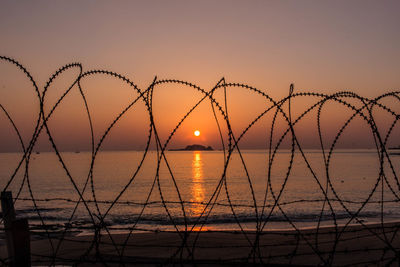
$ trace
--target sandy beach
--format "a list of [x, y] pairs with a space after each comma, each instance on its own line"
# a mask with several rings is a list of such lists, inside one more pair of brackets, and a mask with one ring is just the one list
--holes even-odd
[[[337, 266], [396, 265], [400, 262], [396, 256], [400, 247], [399, 229], [400, 223], [388, 223], [383, 226], [379, 224], [360, 226], [349, 226], [344, 229], [340, 227], [336, 230], [331, 227], [319, 229], [318, 236], [316, 229], [309, 229], [298, 231], [265, 231], [258, 234], [251, 232], [226, 232], [222, 231], [182, 232], [136, 233], [127, 238], [127, 234], [102, 235], [99, 239], [93, 235], [68, 237], [64, 239], [56, 255], [54, 252], [59, 240], [50, 239], [31, 241], [32, 265], [50, 265], [54, 259], [54, 264], [72, 265], [79, 263], [83, 266], [102, 266], [104, 262], [109, 266], [119, 266], [122, 261], [128, 265], [132, 264], [149, 266], [182, 264], [187, 265], [266, 265], [298, 265], [305, 266], [328, 265]], [[1, 246], [1, 258], [6, 258], [6, 248]], [[122, 245], [127, 240], [126, 246]]]

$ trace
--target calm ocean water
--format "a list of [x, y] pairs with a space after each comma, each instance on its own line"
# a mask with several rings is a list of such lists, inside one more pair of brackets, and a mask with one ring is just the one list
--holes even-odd
[[[91, 164], [91, 153], [87, 152], [76, 153], [66, 152], [61, 154], [71, 176], [72, 180], [67, 175], [55, 153], [32, 154], [28, 169], [30, 193], [27, 180], [24, 183], [25, 164], [21, 167], [9, 188], [15, 198], [22, 184], [22, 190], [15, 204], [18, 215], [27, 217], [32, 225], [41, 225], [41, 217], [46, 224], [55, 228], [64, 226], [67, 222], [74, 227], [90, 226], [101, 217], [111, 228], [118, 229], [128, 228], [134, 226], [141, 229], [174, 229], [175, 224], [180, 230], [185, 227], [197, 229], [204, 224], [203, 229], [240, 229], [255, 230], [257, 222], [267, 222], [264, 229], [273, 229], [292, 228], [291, 224], [300, 227], [316, 227], [319, 217], [323, 225], [332, 225], [334, 216], [340, 224], [357, 222], [351, 214], [359, 212], [356, 218], [364, 222], [389, 221], [400, 219], [399, 198], [400, 189], [386, 159], [384, 165], [385, 179], [380, 179], [380, 167], [378, 153], [374, 150], [338, 150], [333, 153], [328, 171], [335, 195], [329, 187], [330, 206], [324, 202], [324, 195], [318, 183], [325, 189], [327, 185], [327, 173], [321, 151], [306, 150], [306, 157], [314, 173], [310, 171], [300, 153], [295, 153], [293, 165], [286, 183], [284, 183], [290, 160], [290, 151], [282, 151], [277, 154], [273, 162], [268, 187], [268, 151], [254, 150], [244, 150], [242, 154], [246, 169], [237, 153], [233, 154], [226, 171], [226, 180], [222, 179], [224, 171], [224, 153], [220, 151], [166, 151], [167, 164], [162, 160], [157, 176], [157, 152], [153, 151], [148, 152], [141, 168], [137, 171], [138, 166], [143, 156], [143, 152], [132, 151], [122, 152], [100, 152], [94, 161], [93, 175], [83, 192]], [[23, 155], [18, 153], [1, 153], [0, 158], [0, 185], [3, 190]], [[400, 166], [400, 156], [392, 155], [391, 160], [397, 176]], [[79, 204], [74, 213], [75, 201], [79, 200], [77, 189], [81, 191], [87, 205]], [[118, 203], [110, 204], [119, 196]], [[32, 195], [36, 202], [37, 208], [31, 199]], [[169, 172], [168, 165], [173, 175], [174, 180]], [[215, 205], [206, 205], [211, 201]]]

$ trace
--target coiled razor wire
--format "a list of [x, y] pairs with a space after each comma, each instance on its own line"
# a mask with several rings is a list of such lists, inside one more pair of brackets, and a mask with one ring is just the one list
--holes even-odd
[[[205, 247], [197, 241], [213, 209], [219, 206], [228, 206], [239, 231], [220, 231], [225, 234], [241, 234], [247, 243], [243, 245], [228, 245], [224, 247], [239, 247], [247, 251], [247, 257], [224, 259], [212, 263], [255, 263], [262, 264], [275, 263], [296, 264], [296, 258], [300, 256], [315, 255], [320, 265], [336, 265], [335, 256], [345, 253], [370, 252], [379, 252], [381, 256], [376, 259], [366, 259], [358, 264], [393, 263], [398, 260], [400, 247], [397, 241], [400, 224], [395, 224], [388, 229], [384, 222], [384, 203], [399, 203], [400, 183], [388, 149], [388, 142], [400, 118], [399, 114], [382, 102], [388, 98], [400, 102], [399, 91], [388, 92], [375, 98], [367, 98], [348, 91], [326, 94], [311, 92], [295, 92], [292, 84], [287, 96], [277, 100], [257, 88], [244, 84], [228, 82], [223, 78], [209, 91], [189, 82], [171, 79], [160, 80], [156, 77], [146, 89], [141, 89], [127, 77], [111, 71], [101, 70], [84, 71], [80, 63], [67, 64], [56, 71], [41, 90], [27, 69], [14, 59], [0, 55], [1, 62], [17, 67], [29, 79], [39, 102], [39, 111], [30, 141], [26, 146], [23, 141], [20, 131], [4, 105], [0, 101], [0, 107], [18, 138], [23, 153], [16, 168], [8, 179], [3, 191], [7, 191], [15, 180], [17, 173], [23, 171], [23, 179], [14, 195], [14, 201], [31, 202], [40, 221], [40, 225], [31, 226], [32, 229], [43, 229], [51, 250], [42, 264], [54, 265], [60, 262], [77, 265], [87, 263], [97, 263], [106, 266], [117, 263], [122, 266], [129, 263], [129, 249], [145, 245], [133, 245], [128, 242], [134, 236], [136, 231], [159, 232], [171, 232], [170, 230], [142, 229], [138, 225], [147, 207], [160, 204], [165, 211], [179, 238], [179, 243], [167, 258], [155, 263], [164, 264], [192, 264], [205, 263], [196, 258], [196, 250]], [[223, 171], [213, 192], [207, 201], [198, 202], [185, 200], [177, 183], [173, 170], [165, 153], [171, 140], [184, 121], [188, 119], [200, 104], [209, 101], [218, 128], [224, 159]], [[135, 171], [114, 200], [99, 199], [95, 189], [93, 169], [98, 153], [113, 127], [138, 103], [144, 104], [149, 121], [147, 137], [143, 154]], [[366, 199], [359, 201], [341, 199], [331, 180], [331, 161], [333, 153], [341, 136], [356, 118], [364, 121], [371, 131], [379, 161], [379, 174], [374, 185]], [[91, 134], [91, 158], [90, 167], [84, 185], [80, 188], [67, 166], [54, 139], [48, 121], [73, 88], [78, 90], [85, 107]], [[117, 79], [132, 88], [137, 95], [114, 119], [96, 144], [94, 136], [92, 117], [81, 82], [89, 76], [103, 76]], [[32, 188], [29, 167], [35, 145], [40, 135], [46, 134], [52, 148], [79, 199], [61, 198], [39, 198]], [[200, 93], [202, 97], [180, 120], [163, 143], [160, 138], [153, 111], [153, 93], [156, 88], [167, 84], [180, 85]], [[257, 203], [254, 186], [240, 148], [240, 143], [252, 127], [268, 115], [273, 119], [269, 131], [266, 179], [266, 187], [262, 204]], [[227, 92], [234, 87], [243, 89], [255, 94], [266, 101], [264, 110], [256, 116], [240, 134], [235, 134], [228, 113]], [[324, 198], [283, 201], [282, 197], [293, 168], [295, 153], [299, 154]], [[325, 181], [317, 175], [304, 151], [294, 126], [313, 111], [317, 113], [317, 124], [320, 150], [325, 168]], [[139, 202], [121, 200], [122, 197], [133, 184], [148, 154], [152, 140], [156, 143], [157, 158], [155, 175], [146, 198]], [[310, 233], [300, 230], [285, 211], [284, 207], [295, 203], [322, 203], [313, 239], [309, 239]], [[245, 175], [247, 186], [251, 193], [251, 204], [236, 204], [231, 200], [227, 171], [234, 154], [239, 156]], [[329, 147], [325, 147], [325, 141], [321, 125], [321, 114], [327, 104], [332, 102], [338, 103], [351, 114], [340, 128]], [[73, 202], [74, 208], [61, 233], [54, 237], [51, 231], [51, 224], [45, 220], [40, 207], [41, 202]], [[132, 224], [122, 229], [128, 233], [122, 242], [115, 240], [114, 227], [106, 222], [106, 218], [117, 205], [138, 206], [141, 210]], [[342, 233], [363, 231], [384, 244], [384, 248], [343, 249], [338, 246], [345, 238]], [[44, 108], [49, 87], [69, 69], [78, 69], [79, 73], [47, 113]], [[290, 141], [290, 155], [283, 183], [278, 190], [272, 186], [272, 171], [277, 154], [285, 139]], [[293, 252], [269, 255], [263, 252], [266, 247], [288, 246], [286, 242], [277, 242], [273, 245], [262, 243], [262, 237], [292, 236]], [[370, 227], [358, 217], [365, 206], [372, 203], [380, 205], [381, 213], [381, 224], [376, 228]], [[168, 201], [160, 181], [160, 168], [162, 164], [166, 165], [179, 201]], [[277, 210], [294, 230], [290, 232], [269, 232], [265, 229]], [[77, 257], [68, 259], [63, 256], [61, 247], [64, 242], [76, 242], [85, 243], [85, 250]], [[292, 101], [300, 97], [312, 98], [317, 100], [298, 116], [292, 114]], [[255, 226], [252, 231], [245, 230], [236, 208], [244, 208], [254, 214]], [[79, 206], [85, 207], [91, 226], [80, 227], [71, 224]], [[71, 239], [67, 232], [80, 229], [90, 229], [93, 234], [90, 240]], [[391, 123], [385, 134], [377, 125], [373, 114], [378, 110], [385, 113], [385, 119]], [[187, 218], [187, 204], [197, 204], [202, 206], [202, 212], [194, 221]], [[335, 203], [340, 205], [350, 218], [345, 225], [339, 226]], [[327, 211], [333, 219], [333, 230], [328, 232], [322, 230], [321, 221]], [[183, 230], [170, 208], [170, 204], [179, 205], [183, 216]], [[101, 249], [106, 244], [113, 247], [118, 257], [111, 259], [104, 256]], [[276, 130], [278, 117], [283, 117], [286, 131], [279, 135]], [[217, 101], [214, 94], [223, 89], [224, 103]], [[150, 197], [153, 192], [158, 192], [161, 201], [152, 201]], [[134, 263], [151, 262], [151, 258], [135, 258]], [[382, 187], [380, 200], [375, 200], [371, 197]], [[21, 197], [22, 188], [27, 188], [30, 197]], [[362, 226], [361, 230], [349, 227], [352, 221]], [[217, 202], [218, 198], [225, 194], [228, 203]], [[349, 204], [359, 204], [357, 211], [351, 211]], [[384, 192], [393, 196], [392, 200], [384, 200]], [[110, 204], [104, 212], [100, 208], [100, 204]], [[87, 191], [91, 191], [91, 200], [83, 196]], [[322, 238], [327, 234], [333, 235], [328, 242]], [[310, 249], [306, 252], [301, 249], [300, 242]], [[219, 249], [218, 245], [208, 244], [209, 249]], [[396, 186], [389, 183], [389, 172]], [[327, 242], [330, 246], [328, 251], [322, 249]], [[5, 265], [9, 259], [3, 258], [1, 262]], [[389, 167], [389, 171], [383, 167], [385, 162]], [[382, 190], [386, 185], [390, 192]], [[359, 235], [353, 239], [364, 237]], [[221, 130], [226, 127], [226, 133]]]

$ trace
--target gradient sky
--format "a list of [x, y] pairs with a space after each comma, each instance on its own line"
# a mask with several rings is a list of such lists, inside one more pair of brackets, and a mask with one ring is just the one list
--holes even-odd
[[[82, 63], [85, 70], [98, 68], [112, 70], [126, 75], [143, 88], [151, 82], [154, 76], [187, 80], [209, 89], [223, 76], [229, 82], [240, 82], [253, 85], [278, 100], [287, 94], [290, 83], [295, 83], [296, 91], [311, 91], [329, 93], [344, 90], [350, 90], [367, 97], [374, 97], [400, 88], [400, 1], [371, 1], [367, 0], [351, 1], [243, 1], [0, 1], [0, 54], [15, 58], [27, 67], [42, 87], [56, 69], [65, 64], [77, 61]], [[29, 136], [33, 117], [28, 108], [35, 109], [32, 90], [26, 93], [22, 87], [30, 87], [28, 83], [18, 86], [18, 74], [13, 74], [13, 69], [1, 62], [0, 73], [1, 103], [7, 103], [11, 113], [18, 117], [17, 122], [25, 136]], [[89, 81], [86, 87], [96, 88], [91, 104], [97, 117], [99, 133], [126, 101], [135, 96], [120, 87], [120, 83], [97, 78]], [[168, 134], [181, 116], [201, 96], [183, 88], [164, 87], [155, 97], [155, 104], [159, 113], [160, 133]], [[78, 95], [72, 96], [65, 105], [65, 112], [76, 115], [64, 116], [60, 112], [53, 124], [59, 142], [64, 150], [80, 149], [87, 140], [87, 129], [77, 107], [82, 106]], [[179, 146], [189, 143], [198, 142], [218, 146], [215, 124], [212, 120], [208, 102], [203, 111], [199, 110], [177, 135], [174, 145]], [[141, 127], [134, 128], [130, 119], [114, 133], [116, 138], [106, 143], [109, 149], [140, 149], [147, 130], [146, 121], [141, 119], [142, 113], [138, 111], [135, 123]], [[236, 116], [238, 133], [262, 109], [265, 102], [239, 91], [232, 91], [232, 114]], [[254, 137], [246, 143], [249, 148], [256, 148], [265, 143], [265, 128], [254, 127]], [[1, 133], [2, 151], [14, 150], [16, 137], [9, 138], [11, 129]], [[359, 130], [344, 143], [351, 146], [357, 140], [356, 147], [368, 146], [368, 137], [363, 141]], [[201, 139], [193, 139], [192, 132], [197, 127], [203, 132]], [[300, 131], [307, 137], [306, 129], [316, 120], [310, 119]], [[338, 116], [333, 106], [331, 112], [326, 115], [329, 121]], [[64, 80], [71, 79], [76, 72], [71, 71]], [[2, 113], [0, 123], [7, 124]], [[55, 129], [64, 126], [63, 130]], [[339, 115], [345, 117], [345, 112]]]

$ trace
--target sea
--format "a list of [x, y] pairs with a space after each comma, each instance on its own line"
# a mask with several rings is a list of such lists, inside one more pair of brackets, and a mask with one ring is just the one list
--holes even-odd
[[53, 152], [31, 153], [28, 163], [21, 153], [0, 153], [0, 186], [3, 190], [12, 191], [17, 217], [27, 218], [31, 227], [38, 230], [58, 231], [66, 228], [79, 234], [92, 233], [95, 225], [104, 225], [108, 231], [121, 232], [133, 230], [138, 231], [191, 230], [217, 231], [232, 230], [266, 230], [322, 227], [336, 225], [361, 224], [396, 221], [400, 220], [400, 186], [399, 182], [400, 156], [394, 154], [381, 160], [380, 153], [372, 149], [349, 149], [335, 150], [331, 153], [308, 149], [303, 151], [278, 150], [275, 154], [268, 150], [247, 150], [235, 151], [230, 155], [223, 151], [167, 151], [163, 154], [157, 151], [100, 151], [93, 160], [92, 152], [60, 152], [59, 156]]

